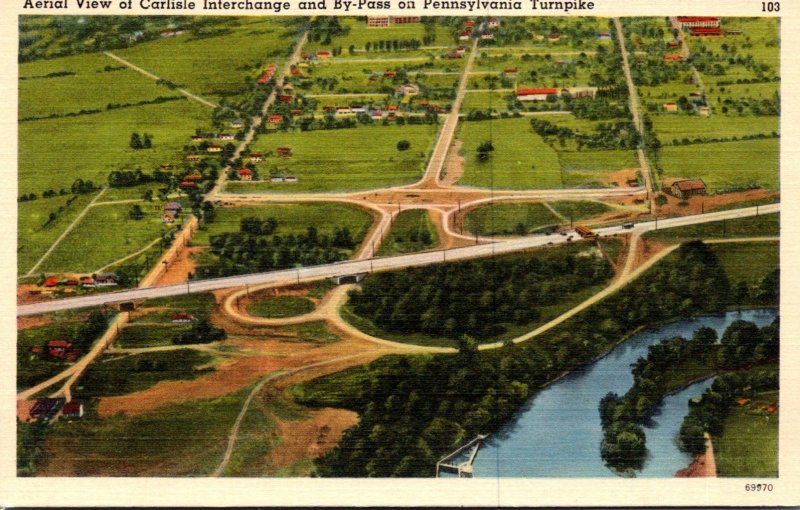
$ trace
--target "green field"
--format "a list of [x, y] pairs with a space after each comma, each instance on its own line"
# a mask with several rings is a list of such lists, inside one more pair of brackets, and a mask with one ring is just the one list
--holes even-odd
[[117, 55], [162, 78], [173, 82], [207, 99], [218, 100], [223, 97], [236, 95], [251, 87], [269, 63], [277, 63], [279, 70], [284, 58], [291, 49], [295, 29], [292, 18], [267, 17], [230, 17], [208, 18], [210, 26], [192, 30], [178, 36], [146, 42], [127, 49], [114, 51]]
[[226, 232], [239, 232], [241, 218], [256, 217], [262, 220], [272, 217], [279, 223], [274, 234], [282, 236], [305, 233], [308, 226], [315, 226], [321, 234], [332, 235], [335, 228], [348, 227], [355, 241], [360, 242], [372, 224], [372, 216], [367, 212], [352, 206], [333, 203], [300, 203], [296, 204], [272, 204], [261, 206], [227, 207], [218, 209], [214, 223], [207, 224], [193, 236], [192, 243], [199, 246], [207, 246], [211, 237]]
[[426, 210], [416, 209], [401, 212], [396, 218], [389, 234], [383, 241], [378, 251], [378, 256], [386, 256], [427, 250], [436, 247], [439, 242], [437, 231], [430, 218], [430, 213]]
[[[44, 190], [64, 188], [68, 190], [76, 179], [92, 180], [97, 186], [106, 183], [108, 174], [115, 170], [140, 168], [147, 173], [163, 162], [175, 163], [182, 159], [181, 151], [196, 127], [208, 125], [211, 109], [187, 99], [161, 104], [114, 110], [94, 115], [26, 122], [19, 124], [19, 194], [32, 192], [41, 195]], [[152, 134], [153, 149], [133, 150], [128, 146], [133, 132]]]
[[702, 178], [711, 193], [756, 186], [769, 190], [777, 190], [779, 186], [779, 141], [775, 139], [730, 142], [696, 144], [685, 146], [668, 146], [661, 149], [659, 162], [666, 176], [688, 178]]
[[463, 113], [468, 113], [472, 110], [477, 110], [484, 111], [489, 110], [504, 111], [508, 110], [508, 97], [511, 93], [507, 91], [496, 91], [468, 90], [464, 97], [461, 109]]
[[[102, 419], [88, 415], [82, 420], [74, 422], [56, 422], [51, 428], [44, 447], [52, 454], [53, 464], [44, 466], [43, 473], [76, 476], [190, 476], [199, 476], [211, 474], [222, 459], [226, 447], [228, 435], [245, 398], [252, 388], [214, 399], [194, 400], [162, 407], [156, 410], [130, 417], [120, 414], [110, 418]], [[70, 457], [71, 465], [65, 468], [59, 461], [64, 456]]]
[[[563, 184], [561, 169], [557, 153], [532, 131], [528, 119], [520, 118], [473, 122], [463, 122], [459, 127], [456, 135], [462, 142], [461, 153], [464, 158], [464, 174], [459, 184], [487, 188], [514, 189], [562, 188]], [[476, 148], [485, 141], [491, 141], [495, 148], [486, 161], [479, 161]]]
[[306, 314], [312, 312], [315, 307], [314, 303], [306, 298], [293, 296], [279, 296], [281, 297], [268, 298], [254, 302], [247, 307], [247, 312], [251, 315], [258, 317], [273, 318], [278, 318], [291, 317]]
[[[91, 201], [95, 194], [80, 196], [67, 206], [67, 201], [73, 196], [70, 195], [19, 203], [17, 207], [18, 219], [17, 272], [25, 275], [44, 254], [63, 231], [72, 223]], [[57, 213], [56, 221], [48, 223], [49, 213]], [[61, 212], [57, 211], [62, 208]]]
[[181, 334], [191, 331], [191, 326], [186, 324], [156, 323], [158, 324], [144, 324], [140, 325], [134, 324], [128, 325], [121, 330], [119, 335], [115, 341], [115, 345], [120, 348], [134, 348], [157, 347], [173, 345], [172, 340]]
[[743, 281], [752, 286], [758, 285], [767, 274], [779, 267], [779, 242], [765, 242], [763, 243], [736, 243], [711, 245], [712, 250], [717, 256], [721, 265], [729, 276], [731, 282]]
[[320, 344], [325, 344], [338, 341], [340, 337], [333, 333], [328, 329], [325, 321], [317, 321], [279, 327], [277, 330], [288, 333], [294, 337], [281, 337], [281, 341], [293, 341]]
[[671, 242], [681, 242], [696, 239], [712, 239], [746, 237], [780, 236], [780, 216], [776, 213], [758, 216], [711, 222], [648, 232], [642, 236], [646, 239]]
[[560, 214], [565, 217], [575, 220], [579, 220], [601, 215], [612, 210], [612, 208], [603, 202], [586, 200], [582, 201], [576, 201], [563, 200], [559, 201], [550, 202], [549, 205]]
[[[379, 28], [368, 28], [364, 18], [342, 17], [340, 21], [341, 26], [348, 31], [346, 35], [334, 37], [330, 44], [324, 44], [324, 40], [318, 42], [310, 41], [305, 47], [306, 52], [315, 52], [321, 50], [330, 50], [334, 47], [343, 47], [342, 56], [336, 58], [362, 58], [396, 56], [401, 56], [409, 52], [405, 51], [389, 52], [373, 51], [369, 52], [361, 51], [368, 42], [372, 43], [382, 40], [397, 40], [422, 39], [425, 34], [424, 26], [420, 23], [395, 25]], [[454, 42], [446, 26], [436, 24], [435, 38], [431, 46], [453, 45]], [[351, 55], [348, 50], [349, 45], [354, 45], [356, 49], [356, 55]]]
[[483, 235], [522, 235], [549, 227], [556, 226], [563, 221], [543, 204], [537, 203], [499, 203], [478, 208], [467, 213], [464, 219], [464, 228], [468, 233]]
[[698, 138], [706, 139], [713, 138], [728, 138], [759, 134], [769, 135], [774, 132], [779, 132], [779, 118], [774, 116], [736, 116], [714, 115], [710, 117], [689, 116], [676, 114], [677, 115], [659, 115], [653, 117], [653, 127], [662, 143], [671, 143], [676, 139], [680, 141], [684, 138], [691, 140]]
[[169, 351], [144, 353], [132, 355], [121, 355], [107, 354], [88, 367], [73, 391], [76, 397], [84, 399], [106, 396], [123, 395], [146, 389], [161, 381], [195, 379], [214, 370], [207, 366], [215, 359], [212, 355], [191, 349], [179, 349]]
[[42, 264], [41, 268], [42, 272], [93, 272], [116, 260], [138, 251], [147, 244], [158, 238], [169, 228], [161, 223], [159, 214], [147, 212], [145, 218], [137, 221], [129, 218], [130, 203], [93, 207], [80, 222], [61, 242]]
[[[779, 415], [753, 409], [749, 406], [733, 408], [731, 415], [725, 421], [722, 436], [715, 438], [715, 454], [718, 476], [723, 477], [778, 477], [778, 441]], [[778, 401], [778, 391], [759, 393], [754, 400], [759, 402], [770, 403]]]
[[[375, 125], [348, 129], [305, 132], [285, 132], [263, 135], [251, 145], [251, 152], [275, 153], [277, 147], [288, 146], [294, 151], [291, 158], [268, 157], [259, 166], [260, 177], [267, 182], [236, 183], [230, 181], [225, 190], [232, 193], [250, 193], [269, 192], [292, 193], [298, 191], [351, 191], [377, 188], [411, 183], [420, 178], [439, 129], [438, 125], [421, 125], [389, 126]], [[298, 177], [299, 181], [294, 183], [269, 183], [270, 172]], [[405, 139], [411, 143], [409, 150], [397, 151], [397, 143]]]
[[174, 313], [187, 313], [193, 316], [195, 319], [202, 320], [208, 319], [215, 304], [215, 300], [213, 295], [208, 293], [202, 293], [198, 294], [193, 294], [173, 296], [165, 298], [151, 299], [143, 301], [138, 307], [139, 310], [146, 308], [154, 308], [158, 311], [148, 313], [140, 316], [136, 316], [131, 319], [131, 324], [144, 323], [153, 323], [172, 324], [171, 317]]

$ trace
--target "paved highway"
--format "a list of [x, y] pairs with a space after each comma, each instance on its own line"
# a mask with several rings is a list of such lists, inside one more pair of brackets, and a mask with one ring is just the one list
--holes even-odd
[[[373, 271], [392, 270], [429, 265], [434, 263], [461, 260], [514, 252], [537, 247], [567, 243], [569, 236], [553, 235], [531, 236], [472, 246], [391, 257], [352, 261], [286, 270], [188, 282], [188, 283], [160, 287], [142, 288], [74, 298], [69, 298], [33, 304], [18, 306], [17, 316], [26, 316], [62, 310], [75, 309], [136, 300], [203, 292], [226, 288], [272, 283], [292, 283], [301, 280], [315, 280], [327, 277]], [[694, 224], [780, 212], [780, 204], [770, 204], [765, 206], [745, 208], [658, 220], [658, 229], [686, 226]], [[595, 231], [602, 236], [631, 233], [639, 234], [656, 229], [656, 221], [636, 223], [632, 229], [625, 229], [621, 226], [600, 228]], [[578, 235], [573, 235], [573, 239], [578, 240]]]

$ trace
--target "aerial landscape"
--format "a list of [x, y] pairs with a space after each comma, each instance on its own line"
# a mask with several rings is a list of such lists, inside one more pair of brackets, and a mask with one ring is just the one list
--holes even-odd
[[772, 17], [523, 17], [59, 16], [19, 16], [16, 415], [17, 477], [351, 477], [568, 478], [779, 477], [780, 19]]

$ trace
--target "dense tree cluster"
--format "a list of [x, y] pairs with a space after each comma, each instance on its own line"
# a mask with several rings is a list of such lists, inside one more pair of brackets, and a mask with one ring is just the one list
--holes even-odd
[[[297, 399], [309, 405], [344, 407], [357, 411], [361, 417], [359, 424], [347, 431], [339, 445], [318, 463], [318, 474], [325, 476], [433, 476], [436, 460], [476, 434], [491, 432], [510, 418], [536, 389], [567, 371], [578, 369], [609, 349], [641, 325], [661, 322], [675, 317], [721, 310], [727, 306], [727, 277], [704, 243], [694, 242], [682, 246], [675, 254], [629, 285], [627, 292], [616, 294], [542, 335], [533, 342], [505, 347], [496, 351], [476, 352], [475, 341], [467, 337], [461, 338], [459, 355], [422, 355], [410, 357], [385, 357], [373, 363], [310, 382], [298, 388]], [[489, 291], [488, 299], [505, 285], [505, 279], [484, 278], [474, 284]], [[463, 269], [455, 276], [471, 278], [469, 271]], [[445, 280], [436, 280], [435, 289], [447, 284]], [[404, 296], [395, 294], [392, 301], [399, 301]], [[400, 283], [400, 275], [393, 280]]]
[[112, 188], [132, 187], [153, 182], [164, 183], [169, 183], [173, 180], [172, 173], [163, 171], [157, 169], [151, 174], [146, 174], [140, 169], [134, 170], [116, 170], [111, 172], [108, 177], [108, 185]]
[[305, 233], [296, 235], [290, 234], [283, 236], [274, 233], [279, 224], [273, 217], [262, 220], [247, 217], [241, 220], [239, 231], [220, 234], [210, 237], [210, 252], [217, 257], [216, 262], [198, 267], [198, 275], [202, 277], [214, 277], [290, 268], [300, 265], [314, 265], [328, 263], [347, 259], [356, 244], [349, 229], [345, 227], [335, 229], [332, 235], [321, 233], [313, 226], [308, 226]]
[[172, 343], [176, 345], [203, 344], [224, 340], [227, 335], [224, 329], [214, 327], [208, 319], [203, 319], [193, 323], [190, 331], [181, 334], [173, 339]]
[[779, 389], [779, 376], [777, 368], [766, 368], [758, 370], [752, 370], [744, 373], [738, 372], [724, 374], [718, 377], [706, 391], [698, 402], [689, 401], [689, 413], [684, 419], [679, 434], [679, 445], [682, 450], [694, 456], [705, 452], [704, 432], [708, 432], [713, 436], [719, 436], [723, 431], [724, 422], [739, 398], [752, 398], [760, 392]]
[[500, 334], [505, 330], [503, 323], [526, 324], [538, 318], [537, 305], [557, 303], [577, 290], [604, 282], [613, 272], [605, 258], [550, 255], [543, 254], [538, 256], [521, 256], [497, 259], [490, 259], [410, 269], [402, 273], [389, 272], [372, 275], [363, 282], [361, 289], [351, 292], [350, 301], [353, 311], [389, 331], [408, 332], [422, 332], [456, 339], [465, 333], [482, 340]]
[[591, 134], [578, 133], [566, 126], [559, 126], [548, 121], [534, 118], [531, 122], [532, 129], [546, 141], [551, 142], [558, 140], [562, 145], [567, 140], [574, 140], [579, 150], [585, 147], [591, 149], [633, 149], [639, 146], [640, 136], [631, 121], [618, 121], [614, 123], [599, 123]]

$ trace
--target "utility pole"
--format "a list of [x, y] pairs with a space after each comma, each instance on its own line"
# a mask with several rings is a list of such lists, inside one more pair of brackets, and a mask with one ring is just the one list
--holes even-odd
[[658, 230], [658, 217], [656, 214], [655, 219], [655, 230]]

